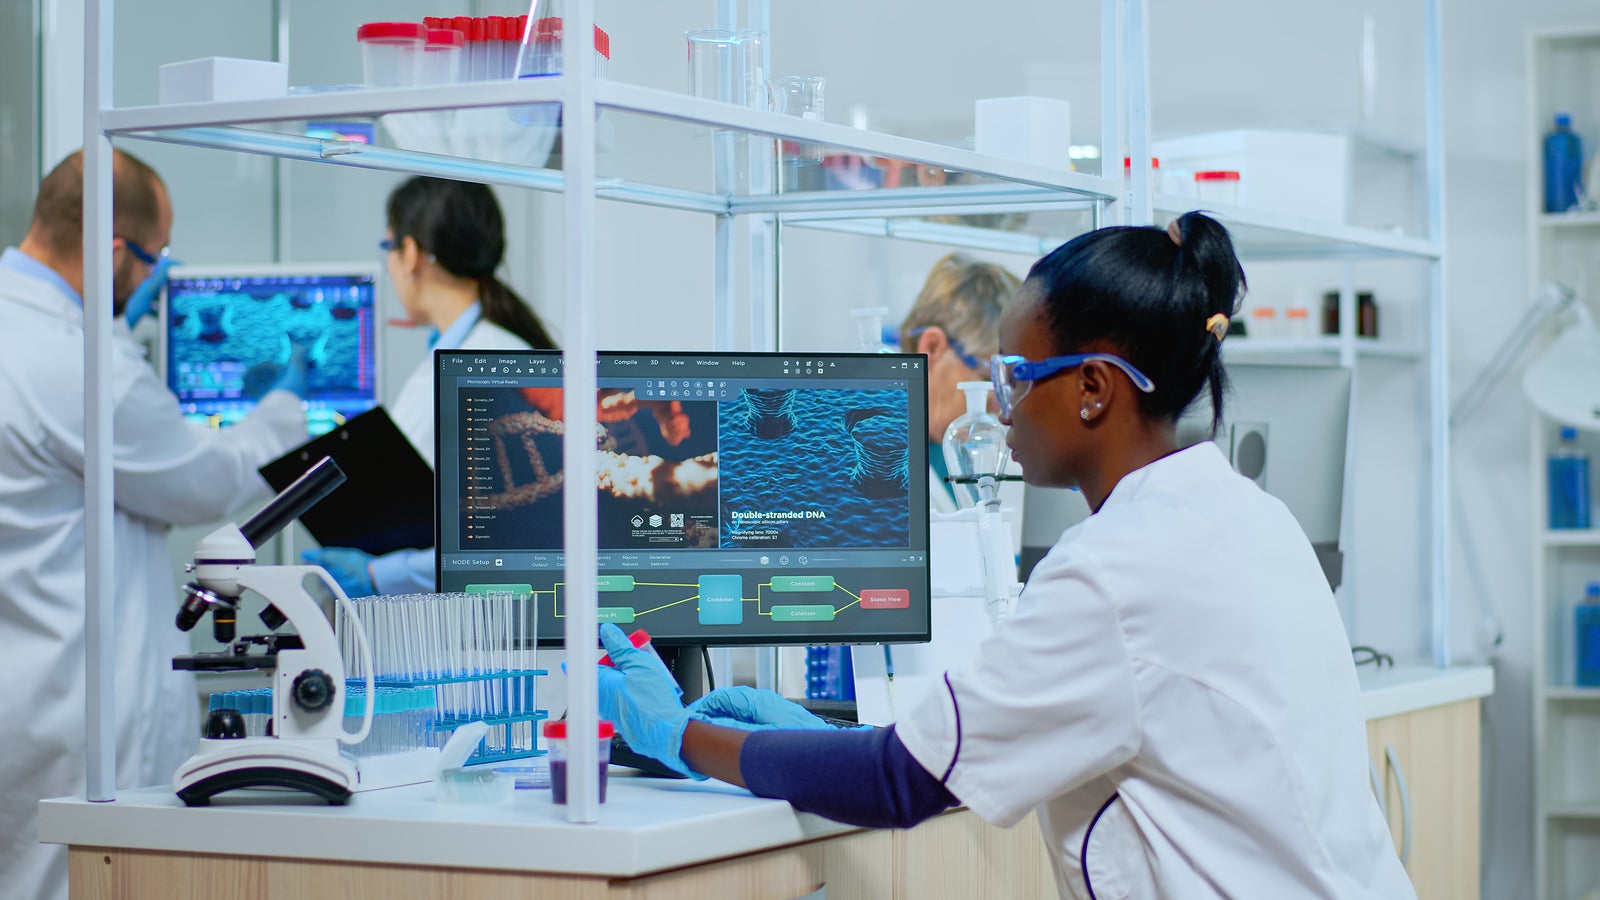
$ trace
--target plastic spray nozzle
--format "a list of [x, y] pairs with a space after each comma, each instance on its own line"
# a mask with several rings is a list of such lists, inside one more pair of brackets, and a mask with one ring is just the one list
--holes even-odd
[[949, 475], [958, 480], [952, 486], [959, 506], [968, 507], [995, 497], [994, 480], [1002, 476], [1009, 454], [1006, 449], [1006, 429], [988, 409], [988, 398], [993, 386], [988, 382], [960, 382], [957, 387], [965, 394], [967, 411], [951, 423], [944, 434], [942, 445]]

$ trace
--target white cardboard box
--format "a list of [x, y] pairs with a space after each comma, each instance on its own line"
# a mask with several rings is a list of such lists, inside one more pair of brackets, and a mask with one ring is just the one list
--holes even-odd
[[1071, 166], [1069, 151], [1071, 141], [1070, 102], [1053, 98], [1020, 96], [976, 100], [974, 145], [977, 153], [1065, 169]]
[[[1348, 138], [1339, 134], [1251, 129], [1218, 132], [1152, 142], [1152, 154], [1161, 161], [1163, 192], [1192, 195], [1192, 176], [1195, 171], [1228, 170], [1239, 172], [1238, 206], [1271, 211], [1299, 217], [1345, 223], [1349, 218], [1351, 148]], [[1190, 179], [1189, 192], [1182, 191], [1180, 181]]]
[[159, 102], [164, 105], [171, 104], [224, 101], [284, 96], [288, 93], [287, 64], [273, 61], [220, 57], [208, 57], [161, 65], [159, 69]]

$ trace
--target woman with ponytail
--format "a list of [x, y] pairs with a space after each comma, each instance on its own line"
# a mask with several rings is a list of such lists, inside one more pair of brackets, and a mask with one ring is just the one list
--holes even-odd
[[[432, 328], [429, 349], [499, 350], [557, 348], [537, 314], [496, 275], [505, 251], [504, 218], [492, 191], [485, 185], [420, 176], [405, 181], [390, 194], [387, 203], [387, 233], [383, 242], [389, 277], [410, 325]], [[434, 590], [434, 555], [430, 549], [404, 550], [376, 558], [353, 548], [322, 548], [305, 551], [303, 558], [326, 567], [350, 596], [428, 591]], [[432, 465], [434, 454], [433, 366], [431, 356], [413, 371], [390, 409], [391, 416], [422, 457]]]
[[1030, 484], [1080, 490], [1094, 514], [1067, 530], [1033, 572], [1015, 608], [965, 665], [950, 670], [890, 728], [827, 731], [777, 695], [742, 688], [713, 692], [686, 709], [658, 665], [609, 623], [600, 632], [616, 668], [600, 671], [601, 715], [618, 722], [630, 746], [690, 774], [715, 777], [845, 822], [906, 828], [957, 803], [1006, 828], [1036, 809], [1063, 898], [1415, 898], [1369, 785], [1366, 740], [1355, 668], [1335, 602], [1307, 538], [1285, 506], [1237, 473], [1213, 442], [1181, 446], [1176, 423], [1204, 392], [1219, 420], [1227, 384], [1221, 349], [1246, 282], [1225, 228], [1200, 213], [1188, 213], [1168, 228], [1116, 227], [1084, 234], [1040, 259], [1001, 316], [992, 373], [1007, 439]]

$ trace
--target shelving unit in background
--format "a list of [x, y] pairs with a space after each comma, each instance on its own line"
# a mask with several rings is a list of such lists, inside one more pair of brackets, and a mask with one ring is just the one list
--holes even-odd
[[[952, 246], [1039, 254], [1072, 234], [1004, 231], [925, 221], [929, 215], [959, 216], [1021, 209], [1078, 211], [1078, 231], [1103, 223], [1160, 224], [1196, 204], [1154, 195], [1145, 177], [1131, 183], [986, 156], [946, 146], [702, 100], [667, 91], [596, 79], [588, 71], [530, 81], [302, 95], [278, 99], [111, 109], [111, 0], [90, 0], [86, 8], [90, 165], [86, 170], [86, 271], [91, 288], [109, 286], [109, 138], [114, 136], [393, 172], [436, 175], [565, 195], [568, 352], [574, 358], [594, 355], [596, 200], [704, 213], [715, 237], [714, 348], [776, 349], [776, 268], [761, 253], [748, 290], [735, 286], [736, 256], [750, 248], [735, 242], [733, 224], [742, 217], [778, 224], [935, 242]], [[1442, 152], [1438, 144], [1437, 0], [1423, 0], [1427, 10], [1429, 141], [1425, 180], [1430, 199], [1428, 237], [1418, 238], [1237, 208], [1214, 211], [1231, 230], [1243, 260], [1407, 259], [1430, 267], [1426, 341], [1417, 347], [1366, 344], [1354, 337], [1353, 307], [1346, 312], [1344, 338], [1229, 349], [1229, 353], [1283, 355], [1320, 364], [1351, 364], [1358, 355], [1422, 360], [1427, 367], [1428, 504], [1431, 632], [1435, 663], [1448, 663], [1447, 456], [1445, 449], [1445, 322], [1442, 277]], [[683, 140], [694, 129], [821, 144], [870, 156], [911, 161], [979, 177], [978, 184], [849, 192], [741, 193], [719, 176], [727, 161], [709, 140], [694, 173], [599, 174], [593, 113], [611, 117], [617, 140]], [[564, 104], [568, 129], [563, 135], [564, 171], [308, 137], [282, 122], [438, 110], [503, 108], [534, 103]], [[1102, 74], [1108, 156], [1149, 157], [1147, 18], [1146, 0], [1101, 0]], [[88, 369], [89, 470], [96, 472], [109, 460], [109, 388], [97, 368], [105, 332], [90, 315]], [[103, 580], [90, 587], [90, 654], [102, 668], [90, 683], [91, 719], [104, 714], [108, 684], [110, 583]], [[594, 506], [581, 510], [567, 498], [568, 584], [594, 584]], [[91, 727], [90, 797], [111, 800], [109, 735]], [[568, 634], [593, 633], [594, 603], [573, 588]], [[110, 575], [109, 531], [91, 526], [89, 570]], [[110, 516], [110, 485], [90, 475], [88, 502], [91, 520]], [[588, 33], [593, 0], [579, 0], [569, 11], [568, 35]], [[580, 689], [568, 713], [578, 722], [593, 715], [593, 685]], [[569, 435], [583, 433], [587, 414], [580, 403], [568, 411]], [[593, 371], [567, 384], [578, 395], [593, 388]], [[752, 0], [750, 17], [769, 21], [764, 0]], [[566, 456], [574, 466], [583, 455], [574, 445]]]
[[[1600, 689], [1575, 686], [1575, 642], [1573, 608], [1582, 598], [1586, 581], [1600, 580], [1600, 529], [1549, 530], [1547, 460], [1562, 424], [1536, 413], [1532, 439], [1532, 601], [1533, 671], [1534, 859], [1536, 898], [1558, 900], [1581, 897], [1600, 887], [1600, 769], [1594, 751], [1600, 744]], [[1600, 21], [1591, 27], [1534, 30], [1527, 38], [1527, 125], [1523, 140], [1529, 162], [1527, 183], [1529, 297], [1550, 281], [1574, 288], [1593, 314], [1600, 281], [1600, 212], [1546, 213], [1543, 209], [1542, 141], [1558, 112], [1570, 113], [1589, 159], [1600, 145], [1600, 37]], [[1580, 443], [1593, 457], [1600, 448], [1600, 434], [1580, 430]]]

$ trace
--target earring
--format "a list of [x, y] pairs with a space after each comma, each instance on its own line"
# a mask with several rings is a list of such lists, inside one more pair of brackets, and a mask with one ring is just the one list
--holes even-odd
[[1091, 415], [1090, 411], [1088, 407], [1084, 407], [1080, 409], [1080, 418], [1086, 421], [1089, 420]]
[[1093, 407], [1097, 410], [1101, 409], [1103, 405], [1102, 402], [1096, 401]]

